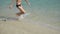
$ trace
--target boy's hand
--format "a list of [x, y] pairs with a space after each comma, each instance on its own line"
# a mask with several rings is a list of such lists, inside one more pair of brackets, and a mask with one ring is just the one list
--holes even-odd
[[14, 7], [11, 5], [10, 4], [9, 9], [12, 9]]
[[30, 8], [31, 6], [30, 2], [29, 4], [28, 4]]

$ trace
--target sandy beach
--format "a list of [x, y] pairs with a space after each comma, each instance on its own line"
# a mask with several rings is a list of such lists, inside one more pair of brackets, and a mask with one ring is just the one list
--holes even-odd
[[60, 34], [60, 31], [55, 30], [47, 28], [47, 27], [40, 26], [35, 24], [23, 22], [24, 21], [9, 21], [3, 22], [5, 21], [0, 21], [0, 34]]
[[[12, 3], [14, 4], [12, 7], [12, 9], [9, 9], [9, 8], [11, 1], [12, 0], [0, 0], [0, 34], [60, 34], [60, 0], [29, 0], [29, 1], [31, 5], [30, 7], [26, 4], [25, 0], [22, 1], [22, 5], [23, 7], [26, 11], [27, 14], [28, 12], [27, 16], [25, 16], [23, 20], [19, 21], [18, 21], [15, 19], [16, 15], [16, 13], [20, 12], [19, 11], [16, 6], [16, 2]], [[2, 20], [7, 19], [7, 21], [4, 21]]]

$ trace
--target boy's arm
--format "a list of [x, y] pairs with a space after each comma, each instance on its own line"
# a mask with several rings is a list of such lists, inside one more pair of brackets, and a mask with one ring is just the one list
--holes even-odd
[[11, 2], [9, 6], [10, 10], [12, 8], [14, 4], [14, 0], [11, 0]]
[[14, 2], [17, 0], [11, 0], [11, 1], [10, 5], [14, 5]]
[[28, 0], [25, 0], [28, 5], [31, 6]]

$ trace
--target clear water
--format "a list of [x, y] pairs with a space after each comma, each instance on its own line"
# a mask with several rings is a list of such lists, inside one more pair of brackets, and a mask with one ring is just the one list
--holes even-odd
[[[23, 6], [26, 11], [26, 12], [30, 12], [32, 14], [27, 17], [29, 18], [26, 18], [26, 19], [34, 21], [41, 23], [45, 23], [50, 24], [55, 26], [59, 26], [60, 28], [60, 0], [29, 0], [30, 4], [31, 2], [31, 7], [29, 8], [25, 2], [24, 1], [24, 0], [22, 2], [22, 4]], [[7, 16], [14, 17], [16, 12], [20, 12], [19, 11], [15, 6], [15, 2], [14, 4], [14, 7], [11, 9], [8, 8], [9, 4], [11, 1], [12, 0], [0, 0], [0, 16]]]

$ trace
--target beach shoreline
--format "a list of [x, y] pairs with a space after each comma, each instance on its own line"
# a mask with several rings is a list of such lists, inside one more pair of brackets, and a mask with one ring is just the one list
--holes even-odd
[[60, 34], [60, 31], [54, 30], [55, 29], [50, 29], [46, 27], [40, 26], [35, 24], [23, 22], [24, 21], [9, 21], [3, 22], [5, 21], [0, 21], [0, 34]]

